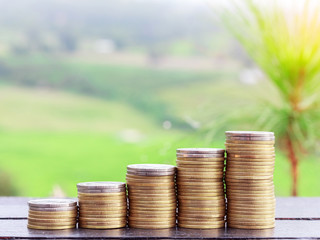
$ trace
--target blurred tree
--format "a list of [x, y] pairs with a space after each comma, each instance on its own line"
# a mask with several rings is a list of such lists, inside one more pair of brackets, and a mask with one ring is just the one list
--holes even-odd
[[[229, 29], [239, 41], [251, 57], [263, 71], [281, 96], [278, 101], [274, 102], [273, 94], [269, 96], [269, 103], [263, 112], [256, 112], [261, 128], [275, 130], [280, 145], [286, 152], [291, 165], [292, 183], [292, 195], [296, 196], [298, 192], [297, 188], [298, 178], [298, 165], [301, 154], [315, 145], [315, 141], [319, 139], [320, 131], [319, 125], [320, 109], [320, 26], [319, 16], [320, 12], [320, 1], [264, 1], [246, 0], [234, 1], [216, 9], [218, 14]], [[262, 120], [260, 116], [265, 116]]]
[[0, 183], [1, 181], [0, 188], [0, 196], [13, 196], [17, 194], [17, 192], [15, 188], [13, 186], [10, 175], [6, 172], [0, 169]]

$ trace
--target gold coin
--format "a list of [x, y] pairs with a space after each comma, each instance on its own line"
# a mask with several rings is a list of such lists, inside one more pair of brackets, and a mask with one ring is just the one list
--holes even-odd
[[247, 151], [274, 151], [275, 149], [274, 145], [248, 145], [242, 144], [244, 145], [238, 144], [226, 144], [226, 151], [230, 150]]
[[272, 163], [251, 161], [235, 161], [231, 160], [227, 162], [226, 168], [230, 167], [230, 166], [234, 167], [243, 168], [247, 167], [250, 168], [273, 168], [275, 167], [275, 163], [273, 161]]
[[28, 216], [28, 221], [33, 221], [38, 222], [49, 223], [66, 222], [72, 222], [76, 221], [76, 217], [68, 218], [58, 218], [60, 219], [54, 218], [40, 218], [36, 217]]
[[239, 194], [232, 193], [228, 192], [230, 193], [227, 193], [228, 198], [235, 199], [253, 199], [257, 198], [258, 199], [270, 199], [275, 198], [275, 195], [271, 193], [272, 194], [245, 194], [237, 193]]
[[182, 162], [177, 160], [177, 167], [180, 168], [180, 167], [185, 168], [195, 168], [195, 167], [199, 168], [200, 171], [202, 167], [203, 168], [207, 168], [218, 169], [222, 168], [224, 166], [224, 162], [218, 163], [214, 163], [208, 162], [204, 163], [196, 162]]
[[273, 150], [268, 150], [270, 149], [264, 150], [255, 150], [253, 149], [249, 150], [239, 149], [241, 150], [232, 149], [228, 149], [227, 151], [227, 155], [246, 155], [244, 156], [251, 155], [269, 155], [275, 155], [275, 151]]
[[178, 218], [177, 218], [179, 222], [192, 222], [203, 223], [203, 222], [207, 223], [211, 222], [211, 223], [224, 221], [224, 215], [219, 215], [221, 216], [211, 217], [197, 217], [199, 216], [191, 217], [186, 217], [178, 216]]
[[219, 220], [224, 219], [225, 213], [226, 212], [222, 211], [219, 213], [208, 213], [204, 215], [200, 214], [201, 213], [197, 214], [191, 213], [193, 214], [187, 213], [179, 213], [178, 215], [178, 219], [193, 220], [197, 219], [201, 220], [205, 220], [207, 219], [211, 221], [212, 220]]
[[273, 180], [272, 179], [268, 180], [258, 180], [254, 181], [250, 180], [243, 180], [231, 179], [229, 180], [227, 179], [228, 182], [237, 184], [237, 183], [250, 185], [251, 186], [256, 185], [258, 186], [269, 185], [273, 184]]
[[135, 179], [140, 179], [149, 180], [147, 181], [152, 180], [156, 180], [160, 181], [165, 180], [172, 179], [174, 178], [174, 174], [170, 175], [166, 176], [168, 175], [162, 176], [145, 176], [130, 174], [128, 174], [127, 172], [126, 177], [129, 177]]
[[227, 223], [227, 226], [231, 228], [246, 229], [258, 230], [261, 229], [267, 229], [274, 228], [275, 226], [275, 224], [260, 226], [245, 225], [243, 224], [240, 225], [236, 223]]
[[140, 195], [130, 194], [129, 196], [129, 200], [144, 201], [161, 201], [172, 200], [172, 201], [176, 200], [176, 194], [160, 196], [153, 196], [138, 194]]
[[29, 224], [26, 226], [31, 229], [35, 229], [48, 230], [58, 230], [75, 228], [76, 227], [75, 223], [74, 225], [58, 226], [41, 226]]
[[232, 163], [236, 164], [237, 163], [245, 165], [246, 164], [250, 164], [258, 166], [259, 165], [274, 165], [275, 163], [275, 158], [255, 158], [237, 157], [235, 158], [230, 156], [230, 157], [227, 158], [226, 163]]
[[223, 221], [223, 223], [203, 225], [191, 224], [186, 224], [178, 222], [178, 227], [184, 228], [201, 229], [210, 229], [223, 228], [225, 227], [225, 223]]
[[177, 176], [177, 178], [183, 178], [200, 179], [215, 179], [220, 177], [224, 172], [222, 168], [220, 171], [204, 173], [196, 173], [192, 174], [188, 173], [179, 173]]
[[76, 224], [76, 220], [69, 222], [45, 222], [29, 220], [28, 218], [28, 224], [36, 226], [46, 226], [50, 227], [50, 226], [54, 227], [65, 226], [75, 225]]
[[32, 207], [30, 205], [29, 210], [36, 211], [41, 212], [39, 211], [48, 212], [60, 212], [64, 211], [68, 212], [75, 211], [77, 210], [77, 206], [71, 207], [62, 207], [58, 208], [50, 207], [48, 208]]
[[153, 218], [171, 218], [176, 216], [176, 212], [175, 211], [165, 212], [135, 212], [133, 211], [129, 213], [129, 217], [136, 217]]
[[252, 204], [258, 203], [275, 204], [275, 199], [274, 197], [266, 198], [232, 198], [228, 196], [228, 203], [235, 203], [239, 204], [242, 203], [249, 204], [254, 203]]
[[113, 206], [106, 207], [102, 207], [97, 205], [93, 206], [84, 206], [80, 207], [80, 211], [123, 211], [127, 209], [127, 203], [126, 205], [113, 207]]
[[241, 192], [235, 192], [230, 190], [228, 191], [227, 192], [228, 196], [234, 197], [245, 198], [259, 198], [257, 199], [264, 198], [274, 198], [275, 196], [274, 192], [266, 192], [258, 193], [252, 192], [247, 191], [247, 193]]
[[142, 209], [131, 208], [129, 212], [129, 215], [160, 215], [175, 215], [176, 213], [176, 208], [166, 209], [154, 209], [148, 210], [150, 209], [146, 209], [140, 210]]
[[239, 223], [247, 225], [259, 226], [264, 225], [270, 225], [274, 224], [275, 221], [270, 219], [271, 220], [263, 220], [265, 219], [259, 220], [249, 221], [246, 219], [229, 219], [228, 217], [227, 222], [230, 223]]
[[45, 217], [53, 219], [54, 218], [58, 218], [75, 217], [77, 216], [77, 212], [73, 212], [69, 214], [54, 214], [56, 215], [50, 214], [42, 214], [34, 213], [34, 211], [29, 211], [28, 216], [31, 216], [40, 218]]
[[234, 187], [229, 185], [226, 189], [227, 194], [228, 192], [232, 194], [232, 193], [239, 194], [274, 194], [274, 186], [270, 187], [254, 189], [257, 187], [251, 188], [246, 188], [244, 185], [242, 188], [235, 186]]
[[88, 217], [84, 216], [86, 217], [79, 217], [79, 221], [86, 222], [107, 222], [122, 221], [126, 221], [126, 216], [116, 217], [99, 218], [92, 218]]
[[275, 143], [275, 141], [274, 140], [262, 141], [252, 141], [238, 140], [234, 140], [226, 139], [226, 144], [239, 144], [256, 145], [274, 145]]
[[241, 183], [227, 183], [226, 188], [227, 190], [234, 191], [246, 191], [244, 192], [250, 191], [254, 192], [263, 191], [267, 192], [274, 191], [274, 186], [272, 185], [263, 185], [259, 186], [255, 185], [251, 186], [247, 184], [241, 185]]
[[176, 224], [175, 223], [171, 223], [164, 225], [158, 225], [158, 224], [153, 226], [149, 225], [140, 224], [136, 223], [129, 223], [129, 227], [132, 228], [150, 229], [159, 229], [172, 228], [176, 226]]
[[213, 197], [197, 196], [183, 196], [179, 195], [178, 197], [179, 203], [182, 200], [197, 200], [201, 201], [205, 200], [204, 201], [208, 200], [212, 201], [223, 200], [225, 199], [224, 195], [217, 196]]
[[178, 188], [178, 192], [186, 192], [191, 191], [200, 192], [205, 191], [216, 192], [221, 190], [219, 189], [224, 189], [224, 185], [222, 181], [217, 181], [219, 182], [211, 182], [208, 186], [208, 184], [203, 185], [203, 183], [200, 184], [188, 185], [189, 183], [182, 182], [180, 185], [180, 183], [176, 184], [178, 185], [177, 190]]
[[104, 211], [99, 209], [91, 210], [82, 210], [82, 209], [78, 212], [81, 214], [85, 215], [89, 214], [94, 215], [109, 215], [120, 214], [124, 214], [128, 211], [127, 210], [125, 207], [124, 209], [116, 210], [112, 210], [110, 211], [106, 210]]
[[72, 216], [50, 216], [40, 215], [42, 216], [32, 214], [28, 214], [28, 218], [39, 219], [45, 219], [58, 220], [56, 221], [63, 219], [75, 219], [77, 216], [77, 214], [76, 214]]
[[126, 193], [124, 190], [123, 192], [119, 192], [103, 193], [86, 193], [78, 192], [78, 197], [104, 197], [115, 196], [113, 197], [120, 196], [125, 196], [126, 194]]
[[[226, 175], [226, 178], [244, 177], [249, 177], [249, 179], [252, 179], [251, 177], [257, 177], [259, 180], [262, 176], [264, 180], [265, 176], [267, 179], [269, 178], [273, 179], [273, 171], [271, 172], [244, 172], [229, 170], [231, 171], [227, 171], [225, 177]], [[253, 178], [254, 179], [256, 178]]]
[[87, 207], [97, 207], [102, 208], [115, 207], [119, 207], [127, 205], [127, 202], [116, 202], [112, 203], [108, 202], [85, 202], [79, 201], [79, 204], [80, 208]]
[[122, 218], [122, 219], [115, 220], [111, 219], [97, 219], [87, 220], [83, 220], [79, 219], [79, 223], [84, 224], [96, 225], [115, 224], [125, 224], [127, 222], [126, 218]]
[[190, 161], [196, 162], [198, 161], [205, 162], [223, 162], [225, 159], [224, 155], [223, 157], [205, 157], [201, 158], [193, 157], [177, 157], [176, 160], [183, 161], [191, 162]]
[[217, 218], [213, 220], [199, 219], [186, 219], [178, 218], [178, 223], [185, 224], [203, 225], [220, 224], [225, 223], [224, 218], [225, 217], [219, 217], [221, 218]]
[[249, 219], [252, 215], [253, 217], [258, 216], [262, 216], [275, 217], [275, 212], [273, 210], [267, 211], [256, 212], [254, 211], [249, 211], [245, 209], [241, 210], [229, 209], [228, 208], [227, 215], [233, 214], [247, 216]]
[[178, 177], [177, 179], [177, 183], [181, 184], [183, 182], [187, 183], [188, 182], [197, 183], [201, 184], [204, 183], [208, 183], [212, 181], [214, 182], [218, 181], [222, 182], [223, 174], [223, 173], [220, 174], [215, 176], [215, 178], [191, 178], [185, 177], [181, 176], [183, 177]]
[[224, 157], [225, 152], [217, 154], [187, 154], [177, 153], [176, 156], [178, 158], [196, 158], [200, 159], [205, 158], [219, 158]]
[[216, 201], [216, 203], [203, 203], [199, 204], [195, 203], [189, 203], [179, 202], [179, 208], [185, 209], [188, 208], [193, 208], [191, 209], [200, 208], [219, 208], [219, 207], [223, 208], [225, 206], [225, 202], [223, 201]]
[[226, 179], [244, 179], [257, 180], [261, 179], [262, 180], [269, 180], [273, 179], [273, 176], [233, 176], [229, 174], [230, 175], [226, 175]]
[[226, 207], [226, 206], [221, 204], [220, 206], [206, 207], [189, 207], [179, 206], [179, 210], [178, 208], [179, 213], [182, 212], [194, 213], [208, 212], [208, 211], [212, 212], [216, 212], [225, 211]]
[[100, 225], [84, 224], [80, 224], [79, 222], [79, 228], [96, 229], [111, 229], [122, 228], [126, 226], [126, 223], [118, 224], [104, 224]]
[[29, 208], [29, 213], [37, 214], [42, 215], [67, 215], [76, 213], [78, 208], [77, 207], [72, 210], [68, 211], [50, 211], [34, 210]]
[[[151, 223], [152, 222], [166, 222], [175, 221], [176, 216], [174, 215], [172, 216], [161, 216], [154, 218], [148, 218], [148, 220], [147, 221]], [[130, 221], [144, 222], [146, 221], [146, 217], [143, 216], [137, 217], [130, 215], [128, 217], [129, 222]]]
[[275, 205], [274, 203], [262, 204], [255, 204], [247, 203], [249, 204], [241, 203], [237, 203], [233, 202], [233, 203], [228, 202], [227, 206], [229, 210], [233, 209], [237, 209], [241, 210], [246, 209], [253, 212], [256, 211], [264, 211], [264, 210], [268, 211], [273, 210], [275, 209]]
[[141, 202], [130, 202], [129, 205], [130, 208], [134, 207], [155, 208], [169, 208], [173, 207], [177, 205], [177, 202], [175, 201], [171, 201], [173, 202], [155, 202], [151, 203]]
[[219, 177], [224, 173], [224, 169], [220, 169], [219, 171], [197, 172], [186, 172], [188, 171], [181, 172], [177, 174], [177, 178], [185, 177], [189, 178], [202, 179], [216, 179], [218, 175]]
[[275, 158], [275, 154], [271, 154], [267, 155], [266, 154], [262, 155], [252, 154], [245, 154], [247, 155], [243, 154], [229, 153], [227, 155], [227, 162], [229, 158], [230, 159], [236, 159], [240, 158], [249, 159], [270, 159], [274, 160]]
[[248, 168], [248, 169], [233, 167], [229, 167], [231, 168], [227, 168], [226, 173], [226, 174], [228, 173], [241, 174], [272, 174], [272, 176], [274, 172], [274, 168], [270, 168], [252, 169]]
[[122, 200], [126, 198], [126, 192], [123, 192], [122, 195], [112, 196], [114, 195], [109, 196], [105, 195], [106, 196], [98, 196], [100, 197], [94, 196], [88, 196], [78, 195], [78, 199], [85, 200], [104, 200], [102, 201], [107, 200]]
[[127, 177], [126, 178], [127, 184], [130, 183], [146, 183], [146, 182], [150, 184], [160, 183], [165, 184], [172, 183], [174, 182], [174, 178], [170, 179], [162, 180], [161, 181], [156, 179], [149, 180], [143, 179], [135, 179]]
[[233, 202], [228, 202], [227, 208], [230, 210], [235, 209], [246, 209], [249, 211], [270, 211], [275, 209], [275, 203], [247, 203], [249, 204]]
[[178, 182], [176, 183], [180, 186], [178, 187], [183, 186], [189, 186], [187, 185], [191, 186], [195, 185], [196, 186], [200, 186], [202, 187], [207, 186], [211, 187], [209, 186], [221, 186], [223, 184], [222, 180], [218, 179], [216, 181], [204, 182], [203, 181], [200, 185], [198, 182], [186, 182], [180, 181], [182, 182]]
[[155, 199], [149, 198], [129, 198], [129, 203], [147, 203], [152, 204], [156, 203], [161, 204], [168, 204], [175, 203], [176, 201], [176, 196], [175, 196], [171, 198], [164, 198], [160, 199], [154, 198]]
[[150, 191], [150, 193], [154, 192], [163, 191], [175, 191], [175, 184], [172, 184], [174, 185], [168, 187], [166, 186], [151, 187], [139, 186], [140, 185], [130, 186], [128, 189], [128, 191], [132, 191], [130, 190], [137, 191], [146, 191], [146, 192]]
[[165, 187], [169, 188], [174, 186], [175, 184], [174, 182], [162, 183], [163, 182], [155, 183], [150, 183], [146, 181], [144, 182], [139, 183], [141, 182], [136, 183], [138, 182], [127, 182], [128, 186], [131, 187], [131, 186], [136, 187], [136, 186], [143, 187], [155, 187], [157, 189], [159, 187]]
[[186, 193], [188, 192], [184, 193], [179, 193], [178, 196], [178, 200], [180, 196], [181, 197], [193, 197], [191, 198], [196, 197], [201, 197], [199, 198], [206, 197], [211, 197], [209, 198], [216, 197], [224, 197], [225, 195], [223, 191], [221, 189], [221, 192], [217, 193]]
[[246, 144], [230, 143], [226, 142], [225, 144], [226, 148], [242, 148], [247, 149], [245, 148], [249, 149], [254, 148], [252, 149], [259, 148], [257, 149], [264, 148], [274, 148], [274, 144], [250, 144], [252, 143]]
[[231, 212], [240, 213], [244, 212], [244, 214], [257, 214], [255, 215], [262, 214], [273, 214], [275, 212], [275, 208], [274, 206], [268, 207], [269, 206], [265, 207], [257, 208], [251, 207], [252, 208], [237, 206], [228, 205], [227, 208], [228, 211]]
[[146, 225], [165, 225], [172, 224], [176, 222], [176, 218], [175, 217], [169, 218], [160, 219], [151, 221], [149, 221], [150, 219], [141, 218], [136, 218], [131, 220], [130, 216], [128, 219], [128, 223], [136, 223]]
[[275, 214], [274, 212], [272, 213], [266, 213], [260, 214], [262, 213], [258, 214], [260, 213], [253, 214], [255, 213], [246, 214], [245, 212], [229, 211], [228, 212], [228, 217], [232, 217], [230, 218], [237, 217], [250, 218], [254, 219], [258, 218], [257, 219], [261, 218], [265, 219], [264, 218], [270, 219], [270, 218], [274, 219], [275, 218]]
[[142, 199], [151, 200], [161, 200], [172, 199], [176, 198], [176, 194], [174, 191], [173, 193], [167, 194], [157, 194], [159, 195], [151, 194], [140, 194], [132, 193], [128, 195], [129, 199], [139, 199], [144, 200]]
[[226, 169], [229, 170], [231, 168], [245, 170], [260, 170], [264, 169], [269, 170], [274, 169], [275, 165], [274, 164], [270, 165], [265, 165], [255, 164], [255, 162], [246, 163], [240, 162], [228, 162], [226, 166]]
[[178, 188], [177, 190], [178, 194], [209, 194], [207, 195], [214, 194], [218, 194], [224, 191], [224, 186], [223, 188], [222, 183], [220, 186], [214, 189], [208, 189], [204, 188], [200, 189], [186, 188]]
[[189, 167], [178, 167], [177, 170], [177, 175], [182, 173], [195, 174], [204, 174], [209, 173], [216, 170], [217, 168], [219, 171], [224, 168], [224, 164], [222, 165], [217, 167], [209, 168], [205, 168]]

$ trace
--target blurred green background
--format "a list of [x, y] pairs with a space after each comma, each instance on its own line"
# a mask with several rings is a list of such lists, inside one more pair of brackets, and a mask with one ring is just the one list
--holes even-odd
[[[271, 98], [277, 102], [277, 94], [239, 45], [215, 18], [210, 8], [202, 1], [133, 0], [104, 1], [99, 0], [87, 1], [82, 0], [56, 1], [50, 0], [0, 1], [0, 98], [0, 195], [33, 196], [76, 196], [76, 183], [87, 181], [125, 181], [126, 165], [136, 163], [160, 163], [175, 164], [175, 148], [180, 147], [224, 147], [224, 130], [247, 129], [253, 128], [250, 121], [241, 125], [224, 123], [224, 116], [230, 114], [246, 120], [249, 113], [243, 110], [243, 106], [254, 106], [257, 98]], [[302, 157], [300, 164], [299, 196], [320, 196], [320, 162], [316, 153], [309, 152]], [[291, 185], [290, 166], [284, 153], [277, 150], [275, 176], [276, 196], [286, 196], [290, 194]]]

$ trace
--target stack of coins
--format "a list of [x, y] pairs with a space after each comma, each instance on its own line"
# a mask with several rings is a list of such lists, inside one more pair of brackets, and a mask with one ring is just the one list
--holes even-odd
[[274, 146], [275, 140], [274, 132], [258, 132], [226, 131], [226, 148], [227, 152], [226, 175], [227, 207], [227, 221], [228, 227], [251, 229], [262, 229], [274, 227], [275, 221], [275, 201], [273, 179], [273, 175], [275, 159], [275, 150]]
[[77, 184], [78, 191], [79, 207], [79, 227], [83, 228], [104, 229], [118, 228], [125, 227], [127, 222], [126, 218], [127, 214], [127, 208], [126, 187], [125, 183], [121, 182], [86, 182]]
[[136, 164], [127, 166], [127, 173], [126, 177], [128, 189], [129, 209], [128, 223], [130, 227], [139, 228], [151, 229], [170, 228], [176, 226], [176, 211], [177, 205], [175, 183], [176, 167], [171, 165], [157, 164]]
[[28, 203], [29, 207], [28, 220], [28, 228], [48, 230], [76, 228], [78, 210], [77, 205], [77, 201], [68, 199], [38, 199], [36, 200], [30, 200]]
[[207, 148], [182, 148], [177, 150], [177, 178], [178, 200], [178, 227], [205, 229], [210, 228], [223, 228], [225, 225], [225, 212], [226, 208], [223, 178], [224, 176], [225, 149]]

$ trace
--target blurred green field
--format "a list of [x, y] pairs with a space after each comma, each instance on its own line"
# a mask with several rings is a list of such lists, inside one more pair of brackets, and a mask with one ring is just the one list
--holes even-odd
[[[83, 181], [101, 181], [108, 180], [125, 181], [126, 165], [134, 163], [175, 163], [175, 148], [192, 146], [201, 147], [214, 146], [223, 147], [223, 140], [219, 140], [209, 145], [195, 137], [193, 132], [178, 130], [164, 130], [162, 126], [135, 109], [123, 103], [102, 100], [55, 91], [45, 92], [41, 89], [28, 89], [3, 86], [0, 90], [0, 153], [0, 168], [11, 175], [16, 195], [25, 196], [46, 196], [51, 195], [54, 187], [58, 186], [69, 196], [76, 196], [76, 183]], [[316, 186], [320, 179], [319, 173], [320, 167], [319, 161], [314, 158], [302, 161], [301, 168], [300, 194], [306, 196], [315, 196], [320, 194], [320, 190]], [[290, 175], [289, 166], [282, 154], [278, 152], [277, 157], [275, 175], [276, 194], [282, 197], [290, 194]], [[125, 133], [124, 129], [135, 129], [133, 136], [139, 137], [133, 141]]]

